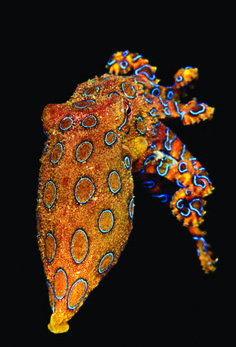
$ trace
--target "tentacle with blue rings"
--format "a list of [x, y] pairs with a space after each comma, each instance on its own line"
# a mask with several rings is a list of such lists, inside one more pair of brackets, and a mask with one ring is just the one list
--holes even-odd
[[[213, 188], [205, 170], [197, 160], [186, 148], [186, 147], [174, 133], [167, 127], [160, 122], [154, 134], [155, 139], [147, 150], [146, 157], [138, 162], [138, 167], [135, 166], [135, 172], [139, 172], [142, 185], [154, 196], [169, 204], [173, 213], [179, 220], [183, 220], [185, 226], [198, 226], [203, 220], [203, 216], [205, 212], [203, 208], [205, 202], [203, 198], [211, 192]], [[166, 180], [171, 181], [172, 186], [165, 191], [167, 184]]]

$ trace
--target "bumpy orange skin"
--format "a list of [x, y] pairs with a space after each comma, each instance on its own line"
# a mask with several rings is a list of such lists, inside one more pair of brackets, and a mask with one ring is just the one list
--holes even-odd
[[[173, 132], [158, 120], [166, 118], [181, 118], [183, 124], [190, 124], [212, 118], [213, 109], [205, 104], [198, 105], [195, 99], [184, 105], [179, 102], [182, 87], [197, 77], [197, 68], [180, 69], [175, 76], [176, 82], [171, 89], [159, 86], [154, 74], [156, 68], [149, 65], [147, 60], [138, 55], [126, 51], [115, 54], [108, 63], [111, 72], [124, 74], [133, 69], [135, 74], [128, 77], [107, 74], [79, 85], [70, 100], [63, 104], [47, 105], [42, 116], [44, 130], [48, 138], [41, 160], [37, 211], [38, 241], [47, 281], [50, 303], [53, 312], [48, 328], [55, 333], [66, 332], [69, 328], [68, 322], [79, 309], [88, 295], [116, 263], [126, 243], [131, 230], [134, 210], [133, 183], [132, 174], [138, 173], [141, 180], [153, 195], [166, 200], [177, 219], [182, 220], [196, 241], [200, 261], [205, 272], [215, 271], [214, 262], [211, 258], [201, 231], [197, 226], [203, 221], [205, 198], [213, 189], [206, 172]], [[163, 194], [162, 178], [176, 183], [176, 193], [171, 196]]]
[[[114, 95], [82, 111], [72, 110], [69, 104], [55, 105], [48, 105], [45, 109], [42, 117], [44, 129], [48, 136], [48, 141], [41, 160], [40, 179], [37, 214], [38, 214], [38, 240], [48, 285], [51, 305], [54, 312], [48, 329], [56, 333], [67, 331], [69, 327], [67, 322], [79, 309], [83, 301], [116, 262], [124, 247], [132, 227], [133, 208], [133, 180], [131, 172], [132, 162], [131, 152], [128, 147], [123, 144], [124, 133], [129, 122], [129, 116], [125, 114], [127, 105], [121, 97]], [[84, 90], [93, 88], [92, 82], [83, 85]], [[127, 117], [127, 125], [118, 130]], [[98, 80], [98, 86], [103, 83]]]

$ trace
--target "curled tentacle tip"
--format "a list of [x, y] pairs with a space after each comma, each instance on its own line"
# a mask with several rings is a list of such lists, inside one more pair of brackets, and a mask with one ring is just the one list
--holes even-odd
[[67, 332], [69, 329], [69, 325], [66, 319], [61, 316], [56, 314], [57, 313], [54, 313], [51, 315], [50, 322], [48, 325], [48, 329], [52, 332], [56, 334], [63, 333]]

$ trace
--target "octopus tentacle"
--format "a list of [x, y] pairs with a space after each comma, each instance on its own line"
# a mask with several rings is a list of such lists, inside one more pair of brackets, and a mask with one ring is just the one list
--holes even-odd
[[[152, 195], [159, 198], [164, 202], [168, 203], [173, 213], [179, 221], [183, 221], [183, 225], [188, 228], [189, 232], [195, 237], [203, 237], [206, 233], [200, 230], [199, 226], [203, 221], [203, 217], [205, 213], [204, 206], [206, 202], [204, 198], [211, 193], [214, 189], [210, 181], [206, 171], [197, 160], [187, 150], [185, 146], [173, 132], [167, 127], [162, 125], [159, 129], [159, 132], [152, 144], [142, 158], [134, 164], [134, 171], [139, 173], [139, 178], [143, 183], [144, 187], [148, 189]], [[211, 258], [211, 253], [207, 251], [207, 247], [206, 243], [202, 244], [202, 239], [197, 239], [197, 245], [199, 257], [203, 270], [207, 272], [216, 270], [214, 264], [216, 261]], [[162, 186], [160, 178], [166, 179], [176, 184], [176, 190], [168, 193]]]

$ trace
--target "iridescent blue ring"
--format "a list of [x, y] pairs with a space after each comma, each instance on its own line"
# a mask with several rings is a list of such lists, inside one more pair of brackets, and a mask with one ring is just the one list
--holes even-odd
[[[59, 127], [60, 129], [64, 131], [65, 130], [67, 130], [71, 128], [73, 124], [73, 119], [70, 117], [64, 117], [61, 121]], [[62, 121], [67, 120], [65, 119], [70, 119], [71, 120], [71, 124], [66, 128], [63, 128], [61, 125]]]
[[[59, 268], [55, 274], [54, 279], [54, 284], [55, 282], [56, 277], [59, 272], [63, 272], [64, 275], [66, 280], [66, 287], [64, 292], [62, 296], [60, 296], [60, 297], [56, 295], [56, 291], [55, 294], [56, 298], [60, 300], [64, 298], [67, 291], [68, 285], [68, 281], [66, 273], [62, 268]], [[55, 287], [55, 284], [54, 285]]]
[[124, 163], [127, 169], [129, 169], [131, 165], [130, 158], [127, 156], [125, 156], [124, 159]]
[[[95, 191], [95, 187], [92, 181], [87, 177], [83, 177], [81, 178], [80, 178], [75, 187], [75, 196], [76, 200], [80, 205], [80, 203], [83, 204], [87, 203], [92, 197], [94, 195]], [[93, 187], [93, 191], [87, 199], [86, 201], [80, 201], [77, 196], [76, 193], [77, 187], [79, 183], [83, 180], [85, 180], [83, 179], [89, 180]]]
[[[91, 128], [97, 125], [97, 118], [93, 115], [92, 114], [87, 116], [83, 119], [82, 123], [81, 123], [84, 128]], [[95, 122], [96, 123], [88, 126], [84, 125], [84, 121], [89, 118], [91, 117], [94, 118]]]
[[[51, 232], [48, 232], [45, 237], [45, 256], [46, 258], [49, 263], [53, 261], [52, 260], [54, 259], [56, 253], [57, 245], [56, 240], [54, 236]], [[46, 246], [46, 240], [48, 236], [51, 236], [53, 238], [55, 246], [54, 252], [51, 258], [50, 259], [47, 257]]]
[[[110, 232], [114, 225], [114, 216], [111, 210], [107, 209], [105, 210], [103, 210], [99, 217], [98, 224], [99, 229], [102, 233], [106, 233]], [[111, 214], [112, 218], [112, 223], [111, 227], [107, 230], [105, 230], [101, 229], [100, 224], [100, 220], [103, 214], [104, 213], [106, 212], [109, 212]]]
[[[129, 203], [129, 215], [131, 219], [133, 218], [134, 214], [134, 200], [132, 197]], [[132, 203], [133, 205], [133, 211], [131, 211]]]
[[[101, 274], [108, 270], [108, 269], [111, 265], [114, 259], [114, 256], [112, 252], [108, 252], [110, 253], [105, 254], [102, 258], [99, 264], [98, 268], [98, 272]], [[111, 255], [112, 257], [110, 264], [102, 271], [101, 270], [101, 266], [104, 259], [108, 256]]]
[[[82, 301], [87, 290], [88, 285], [86, 280], [85, 280], [81, 278], [82, 279], [79, 279], [72, 284], [74, 285], [72, 285], [68, 295], [68, 308], [72, 310], [76, 308], [80, 303]], [[70, 296], [73, 288], [78, 282], [81, 282], [85, 284], [85, 289], [83, 294], [79, 301], [78, 301], [76, 305], [72, 306], [70, 306], [69, 301]]]

